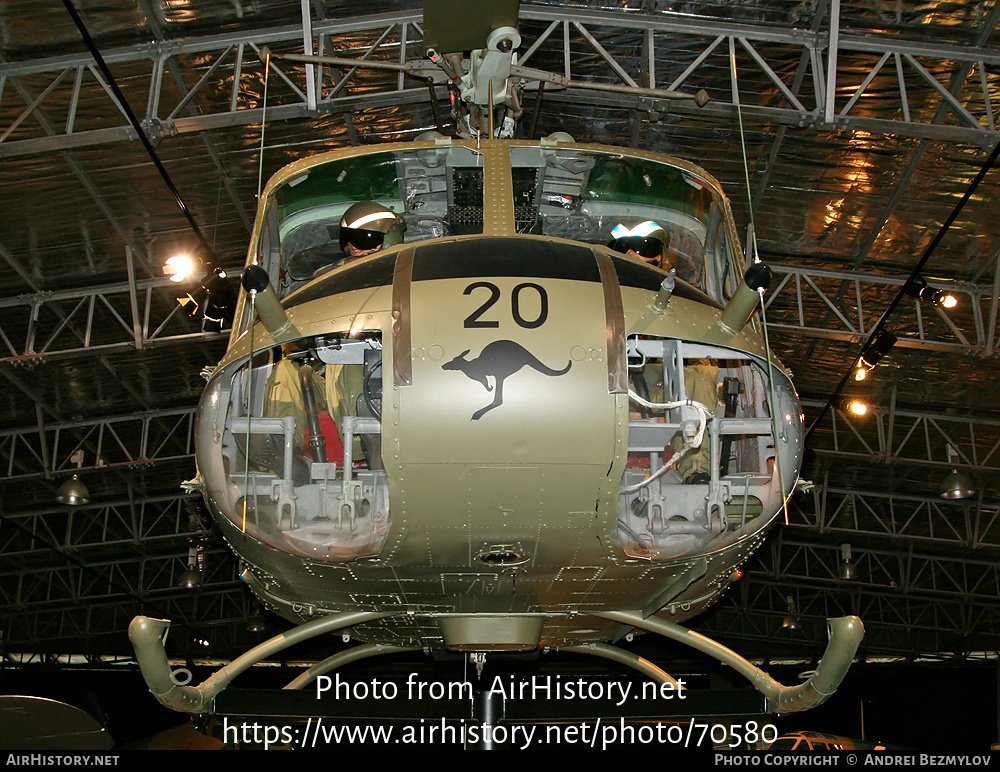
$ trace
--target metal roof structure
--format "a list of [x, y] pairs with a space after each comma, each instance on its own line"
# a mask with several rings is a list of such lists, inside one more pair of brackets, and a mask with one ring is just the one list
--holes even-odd
[[[1000, 137], [1000, 2], [793, 0], [567, 2], [521, 2], [519, 63], [580, 81], [709, 92], [709, 104], [575, 88], [545, 88], [535, 134], [566, 131], [579, 140], [665, 151], [702, 165], [725, 184], [741, 228], [753, 219], [760, 255], [776, 272], [765, 310], [771, 346], [795, 377], [815, 453], [784, 525], [776, 528], [727, 597], [693, 626], [726, 641], [752, 642], [761, 656], [811, 655], [822, 648], [824, 618], [853, 612], [865, 620], [865, 656], [977, 656], [1000, 649], [1000, 383], [996, 373], [1000, 292], [1000, 219], [994, 215], [1000, 172], [987, 163]], [[219, 360], [226, 340], [185, 317], [159, 267], [174, 251], [198, 244], [188, 218], [145, 150], [116, 91], [88, 49], [63, 2], [10, 0], [0, 4], [0, 366], [0, 643], [4, 654], [128, 654], [125, 630], [135, 613], [166, 617], [214, 638], [220, 657], [260, 638], [245, 630], [255, 606], [199, 498], [179, 488], [194, 472], [191, 422], [204, 382], [198, 372]], [[435, 126], [434, 99], [447, 114], [446, 86], [390, 70], [277, 63], [265, 88], [261, 48], [406, 64], [423, 59], [423, 11], [413, 1], [259, 0], [78, 0], [74, 5], [193, 221], [223, 266], [242, 266], [261, 178], [296, 158], [336, 147], [406, 139]], [[848, 383], [842, 395], [867, 397], [872, 407], [864, 420], [824, 406], [922, 257], [927, 284], [957, 294], [959, 306], [948, 310], [905, 296], [886, 321], [898, 343], [862, 384]], [[941, 479], [955, 468], [972, 476], [978, 495], [962, 502], [939, 498]], [[72, 509], [54, 503], [56, 491], [75, 472], [87, 483], [92, 502]], [[204, 555], [205, 581], [194, 592], [177, 586], [193, 545]], [[781, 629], [790, 605], [805, 622], [797, 632]], [[840, 579], [846, 544], [858, 578]]]

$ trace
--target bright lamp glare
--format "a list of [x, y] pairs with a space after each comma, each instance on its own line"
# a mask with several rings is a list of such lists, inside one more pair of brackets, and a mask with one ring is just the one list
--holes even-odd
[[953, 295], [947, 294], [941, 298], [940, 305], [947, 309], [953, 308], [957, 306], [958, 302], [957, 298]]
[[186, 255], [176, 255], [167, 259], [163, 268], [163, 273], [170, 277], [171, 281], [178, 283], [184, 281], [194, 274], [197, 269], [197, 261]]
[[859, 366], [856, 370], [854, 376], [855, 381], [864, 381], [867, 375], [867, 370], [863, 366]]
[[855, 400], [848, 403], [847, 408], [850, 413], [857, 416], [863, 416], [867, 413], [868, 407], [863, 403]]

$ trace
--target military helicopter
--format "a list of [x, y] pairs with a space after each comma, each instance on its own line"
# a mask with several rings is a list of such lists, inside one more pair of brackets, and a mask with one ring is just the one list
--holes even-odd
[[[466, 651], [480, 666], [488, 653], [555, 649], [589, 653], [627, 664], [664, 683], [676, 683], [663, 670], [611, 643], [637, 630], [663, 635], [705, 652], [744, 674], [765, 697], [768, 712], [788, 713], [817, 705], [833, 693], [848, 669], [864, 631], [856, 616], [828, 620], [829, 646], [815, 673], [801, 685], [783, 686], [731, 650], [681, 625], [720, 599], [782, 511], [797, 482], [803, 448], [803, 419], [789, 375], [769, 354], [754, 312], [767, 281], [767, 268], [743, 255], [731, 207], [718, 182], [699, 166], [657, 153], [580, 143], [563, 134], [536, 140], [506, 138], [514, 129], [495, 117], [538, 72], [517, 68], [516, 1], [511, 18], [490, 21], [473, 47], [439, 30], [427, 55], [461, 97], [458, 136], [341, 149], [298, 160], [272, 176], [260, 199], [228, 351], [211, 373], [198, 413], [195, 481], [242, 566], [242, 578], [267, 609], [299, 625], [231, 663], [197, 687], [171, 675], [162, 640], [170, 622], [137, 616], [129, 629], [146, 682], [159, 701], [179, 711], [203, 712], [239, 671], [295, 642], [334, 631], [364, 642], [310, 669], [294, 689], [351, 660], [407, 649]], [[348, 226], [377, 232], [373, 252], [348, 260], [341, 242]], [[361, 201], [371, 208], [361, 220], [344, 218]]]

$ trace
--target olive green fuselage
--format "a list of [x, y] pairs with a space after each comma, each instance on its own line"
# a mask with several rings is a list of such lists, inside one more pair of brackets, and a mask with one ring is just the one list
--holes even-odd
[[[408, 243], [313, 278], [282, 301], [295, 333], [276, 342], [263, 327], [237, 333], [214, 378], [231, 380], [253, 351], [277, 351], [276, 345], [364, 337], [381, 355], [380, 455], [384, 471], [357, 471], [364, 483], [351, 505], [349, 531], [372, 528], [379, 546], [358, 557], [283, 548], [281, 539], [247, 527], [236, 512], [241, 469], [217, 459], [230, 442], [220, 401], [230, 387], [209, 392], [201, 407], [198, 454], [207, 497], [230, 544], [245, 563], [245, 581], [270, 609], [296, 622], [345, 610], [383, 611], [392, 615], [353, 631], [362, 640], [415, 646], [489, 650], [569, 645], [611, 639], [617, 626], [591, 613], [636, 610], [682, 622], [716, 602], [760, 542], [797, 477], [799, 448], [769, 468], [764, 463], [765, 448], [775, 445], [769, 426], [756, 432], [760, 460], [701, 485], [665, 484], [625, 496], [623, 483], [646, 475], [626, 470], [639, 430], [662, 431], [672, 420], [638, 415], [630, 401], [628, 363], [637, 361], [634, 340], [694, 346], [673, 368], [680, 374], [688, 361], [710, 361], [746, 375], [745, 386], [780, 385], [779, 443], [799, 443], [802, 425], [787, 376], [768, 364], [762, 341], [752, 328], [734, 332], [719, 324], [721, 306], [694, 290], [680, 290], [658, 311], [657, 283], [667, 275], [597, 245], [515, 233], [504, 205], [486, 200], [484, 233]], [[375, 527], [370, 512], [381, 484], [387, 492], [386, 510]], [[343, 480], [319, 480], [314, 469], [312, 487], [344, 490], [344, 502], [351, 500]], [[505, 143], [485, 144], [487, 180], [491, 153]], [[635, 539], [634, 515], [650, 529]]]

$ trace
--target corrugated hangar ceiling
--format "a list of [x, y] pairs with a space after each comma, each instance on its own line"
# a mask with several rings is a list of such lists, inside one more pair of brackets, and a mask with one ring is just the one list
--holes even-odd
[[[579, 140], [668, 152], [703, 166], [726, 185], [741, 229], [753, 218], [761, 256], [776, 273], [765, 312], [772, 347], [796, 378], [814, 453], [789, 513], [720, 604], [692, 626], [762, 656], [812, 656], [825, 643], [824, 618], [853, 612], [866, 623], [865, 656], [980, 656], [1000, 648], [1000, 379], [996, 377], [1000, 230], [995, 208], [1000, 171], [989, 167], [1000, 100], [999, 2], [800, 0], [676, 3], [659, 0], [521, 3], [519, 63], [582, 81], [708, 92], [709, 104], [574, 88], [545, 89], [534, 134], [566, 131]], [[5, 654], [128, 654], [125, 628], [136, 613], [169, 618], [212, 636], [217, 656], [231, 656], [265, 634], [246, 630], [255, 606], [200, 500], [179, 486], [194, 474], [191, 422], [204, 382], [198, 371], [220, 359], [226, 338], [185, 317], [160, 267], [175, 250], [197, 246], [190, 223], [157, 170], [63, 3], [56, 0], [9, 0], [0, 5], [0, 306], [0, 644]], [[326, 149], [412, 138], [448, 118], [446, 88], [388, 70], [277, 63], [268, 83], [265, 137], [261, 48], [404, 64], [423, 58], [423, 20], [419, 2], [78, 0], [75, 7], [189, 212], [222, 264], [235, 270], [244, 260], [259, 182], [290, 161]], [[823, 411], [871, 331], [925, 255], [924, 279], [957, 295], [959, 306], [948, 310], [905, 296], [886, 322], [899, 342], [862, 384], [848, 383], [840, 396], [866, 396], [872, 408], [865, 419], [847, 418], [838, 403]], [[87, 483], [92, 501], [71, 510], [53, 502], [58, 488], [74, 471]], [[957, 502], [939, 498], [940, 482], [955, 468], [972, 477], [977, 495]], [[178, 587], [192, 544], [204, 552], [206, 579], [197, 591]], [[781, 628], [791, 604], [804, 623], [795, 632]], [[857, 578], [839, 578], [847, 544]], [[520, 128], [527, 133], [534, 109], [533, 94]], [[983, 180], [953, 216], [980, 172]]]

